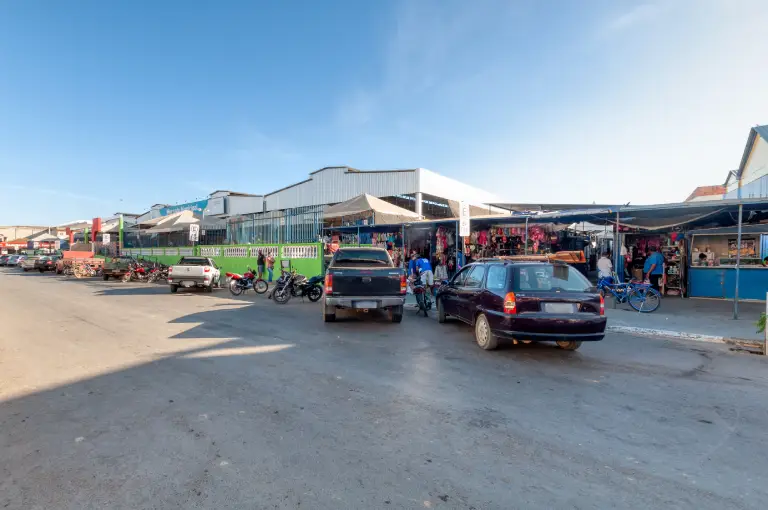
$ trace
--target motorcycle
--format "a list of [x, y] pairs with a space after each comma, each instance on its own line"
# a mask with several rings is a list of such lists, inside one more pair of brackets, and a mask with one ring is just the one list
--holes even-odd
[[166, 283], [168, 278], [168, 267], [162, 264], [155, 264], [150, 270], [147, 279], [148, 283], [153, 283], [157, 282]]
[[252, 289], [259, 294], [265, 293], [268, 289], [268, 283], [264, 280], [256, 277], [255, 272], [249, 266], [243, 276], [237, 273], [227, 272], [226, 276], [230, 278], [229, 290], [233, 295], [238, 296], [247, 290]]
[[149, 279], [150, 274], [145, 266], [138, 263], [134, 263], [129, 266], [129, 270], [123, 275], [122, 280], [124, 282], [137, 281], [147, 283]]
[[421, 272], [416, 272], [415, 279], [413, 282], [413, 291], [418, 305], [417, 314], [422, 311], [424, 312], [424, 316], [428, 318], [428, 312], [432, 307], [432, 301], [431, 292], [428, 292], [421, 277]]
[[295, 270], [290, 272], [283, 272], [270, 296], [277, 304], [285, 304], [293, 297], [302, 297], [306, 296], [311, 302], [315, 302], [319, 301], [323, 294], [322, 283], [324, 277], [319, 275], [308, 279], [303, 275], [297, 274]]

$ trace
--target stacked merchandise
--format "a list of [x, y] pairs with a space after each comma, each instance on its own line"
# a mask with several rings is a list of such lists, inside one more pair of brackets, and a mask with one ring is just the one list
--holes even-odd
[[[510, 227], [494, 227], [476, 232], [465, 238], [464, 254], [475, 259], [486, 257], [518, 255], [525, 253], [526, 234], [524, 227]], [[551, 250], [552, 245], [558, 245], [558, 235], [553, 232], [548, 232], [544, 226], [529, 226], [527, 240], [529, 247], [528, 254], [535, 254], [545, 253]]]

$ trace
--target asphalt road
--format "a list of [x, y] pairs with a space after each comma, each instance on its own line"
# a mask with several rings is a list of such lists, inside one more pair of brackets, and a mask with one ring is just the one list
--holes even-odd
[[570, 353], [545, 344], [512, 346], [486, 353], [474, 346], [469, 329], [459, 324], [441, 325], [410, 312], [399, 326], [371, 319], [322, 324], [319, 305], [292, 301], [283, 307], [261, 298], [230, 299], [227, 292], [170, 294], [165, 286], [77, 280], [0, 268], [0, 509], [224, 508], [395, 509], [630, 508], [763, 509], [768, 498], [768, 457], [765, 452], [768, 423], [768, 363], [764, 359], [717, 346], [614, 335]]

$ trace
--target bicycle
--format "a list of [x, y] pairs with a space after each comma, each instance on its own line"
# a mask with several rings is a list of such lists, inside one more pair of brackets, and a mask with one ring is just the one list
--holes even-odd
[[[641, 313], [651, 313], [659, 308], [661, 301], [661, 294], [649, 284], [632, 281], [625, 283], [615, 283], [609, 282], [607, 278], [602, 277], [598, 279], [597, 289], [604, 298], [608, 291], [618, 303], [628, 303], [635, 310]], [[618, 280], [614, 272], [613, 281]]]

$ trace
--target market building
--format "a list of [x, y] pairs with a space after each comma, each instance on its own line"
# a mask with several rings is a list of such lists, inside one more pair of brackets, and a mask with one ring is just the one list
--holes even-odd
[[201, 230], [201, 243], [218, 244], [315, 242], [322, 236], [324, 212], [330, 206], [367, 194], [412, 212], [424, 219], [456, 218], [459, 214], [459, 203], [463, 201], [471, 204], [474, 214], [501, 212], [485, 204], [499, 200], [494, 194], [422, 168], [395, 170], [362, 170], [344, 166], [322, 168], [313, 172], [304, 180], [263, 195], [221, 190], [214, 191], [206, 199], [177, 205], [157, 204], [136, 218], [136, 232], [153, 220], [183, 211], [191, 211], [202, 219]]

